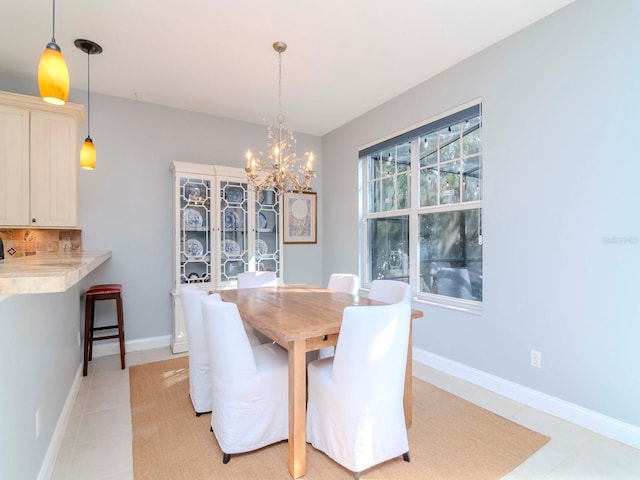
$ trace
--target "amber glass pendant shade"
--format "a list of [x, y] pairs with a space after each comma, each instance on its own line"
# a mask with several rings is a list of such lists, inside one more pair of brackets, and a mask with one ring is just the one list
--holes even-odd
[[87, 136], [81, 148], [80, 155], [80, 164], [83, 169], [92, 170], [95, 168], [96, 162], [96, 150], [90, 135], [90, 121], [91, 117], [90, 100], [90, 56], [93, 54], [100, 54], [102, 51], [102, 47], [93, 41], [84, 39], [76, 39], [74, 42], [77, 48], [81, 50], [87, 54]]
[[59, 47], [56, 43], [50, 41], [47, 45], [40, 59], [38, 69], [38, 83], [40, 95], [46, 102], [58, 105], [63, 105], [67, 102], [69, 93], [69, 75], [67, 65]]
[[81, 148], [80, 157], [80, 164], [83, 169], [92, 170], [95, 168], [96, 162], [96, 152], [95, 147], [91, 138], [87, 137], [84, 142]]

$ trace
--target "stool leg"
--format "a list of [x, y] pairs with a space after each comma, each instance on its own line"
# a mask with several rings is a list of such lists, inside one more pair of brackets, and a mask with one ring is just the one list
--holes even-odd
[[84, 345], [83, 368], [83, 376], [87, 376], [88, 365], [89, 355], [89, 346], [91, 342], [90, 336], [92, 311], [93, 304], [92, 300], [85, 296], [85, 315], [84, 338]]
[[96, 299], [92, 297], [91, 299], [90, 320], [89, 336], [88, 353], [88, 360], [90, 361], [92, 360], [94, 329], [95, 305]]
[[124, 332], [123, 309], [122, 298], [120, 295], [116, 298], [117, 308], [117, 316], [119, 336], [119, 340], [121, 363], [121, 369], [125, 369], [125, 349], [124, 336]]

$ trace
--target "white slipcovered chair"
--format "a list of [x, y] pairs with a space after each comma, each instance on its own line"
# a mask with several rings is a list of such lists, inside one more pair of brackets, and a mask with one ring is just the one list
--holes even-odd
[[334, 357], [314, 361], [308, 364], [308, 398], [306, 431], [307, 441], [344, 467], [354, 472], [354, 479], [358, 479], [361, 471], [400, 455], [409, 462], [409, 449], [403, 405], [404, 384], [411, 310], [409, 302], [402, 302], [390, 305], [351, 307], [345, 308], [339, 337]]
[[329, 279], [327, 288], [333, 290], [351, 294], [352, 295], [357, 295], [359, 290], [360, 285], [360, 281], [358, 276], [354, 274], [332, 274]]
[[[240, 289], [253, 288], [269, 286], [276, 286], [278, 280], [275, 272], [259, 271], [261, 272], [242, 272], [237, 275], [237, 288]], [[254, 329], [250, 326], [245, 324], [245, 328], [253, 345], [271, 342], [269, 338]]]
[[259, 272], [242, 272], [237, 275], [237, 289], [262, 287], [263, 286], [273, 286], [277, 285], [277, 277], [275, 272], [270, 272], [263, 271]]
[[237, 306], [233, 303], [221, 302], [206, 298], [202, 303], [205, 338], [207, 343], [211, 368], [212, 394], [212, 407], [211, 428], [223, 453], [223, 463], [227, 464], [232, 454], [251, 451], [288, 438], [288, 357], [285, 351], [273, 344], [250, 345]]
[[[360, 286], [360, 280], [358, 276], [354, 274], [337, 274], [335, 273], [330, 275], [327, 288], [333, 290], [354, 295], [358, 294]], [[335, 350], [334, 347], [326, 347], [318, 350], [318, 358], [326, 358], [333, 355]]]
[[[189, 347], [189, 392], [191, 401], [197, 417], [212, 410], [211, 393], [211, 376], [209, 356], [204, 335], [202, 312], [202, 300], [207, 297], [207, 292], [192, 285], [183, 287], [181, 291], [182, 310]], [[213, 294], [209, 297], [214, 301], [220, 301], [220, 295]]]
[[368, 298], [374, 300], [392, 304], [400, 302], [410, 302], [411, 298], [411, 292], [410, 285], [407, 283], [395, 280], [390, 280], [378, 279], [373, 281], [372, 281]]

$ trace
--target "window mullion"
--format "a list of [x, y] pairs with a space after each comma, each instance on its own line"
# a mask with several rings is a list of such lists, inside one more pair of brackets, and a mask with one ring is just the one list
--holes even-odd
[[440, 148], [441, 144], [441, 137], [438, 131], [436, 138], [436, 162], [435, 166], [437, 175], [436, 176], [436, 186], [437, 198], [436, 196], [437, 201], [436, 205], [439, 206], [441, 205], [441, 174], [442, 176], [441, 169], [441, 152]]
[[413, 293], [419, 292], [419, 266], [420, 262], [419, 257], [419, 243], [418, 239], [419, 235], [417, 209], [420, 205], [419, 197], [420, 195], [420, 155], [419, 138], [415, 138], [411, 143], [410, 187], [411, 191], [410, 197], [409, 232], [409, 256], [410, 260], [409, 265], [409, 282]]
[[464, 193], [466, 185], [463, 182], [463, 176], [462, 172], [463, 172], [464, 157], [463, 150], [464, 150], [463, 145], [463, 127], [461, 126], [458, 136], [458, 139], [460, 147], [459, 159], [458, 178], [459, 188], [458, 203], [463, 203], [464, 199]]

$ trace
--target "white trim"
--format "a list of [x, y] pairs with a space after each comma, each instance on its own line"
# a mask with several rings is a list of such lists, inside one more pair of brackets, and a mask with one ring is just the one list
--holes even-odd
[[2, 91], [0, 94], [0, 103], [8, 106], [20, 108], [27, 108], [33, 110], [59, 113], [72, 116], [80, 120], [85, 120], [85, 109], [84, 105], [71, 103], [68, 102], [63, 105], [53, 105], [44, 101], [39, 97]]
[[[177, 175], [182, 175], [187, 176], [190, 174], [195, 174], [208, 175], [212, 176], [215, 175], [215, 169], [213, 165], [209, 164], [199, 164], [189, 163], [177, 161], [172, 161], [170, 165], [170, 170]], [[186, 170], [190, 173], [185, 173]]]
[[[127, 341], [125, 341], [125, 352], [131, 352], [145, 350], [170, 346], [171, 335], [166, 335], [164, 336], [152, 337]], [[119, 341], [94, 343], [92, 355], [94, 357], [100, 357], [119, 354]]]
[[455, 298], [442, 295], [436, 295], [423, 292], [417, 292], [413, 299], [412, 299], [415, 303], [437, 307], [441, 307], [466, 313], [477, 315], [482, 315], [483, 311], [483, 303], [479, 301], [475, 301]]
[[82, 380], [82, 364], [79, 364], [75, 377], [56, 425], [52, 438], [50, 442], [38, 475], [37, 480], [49, 480], [53, 472], [56, 461], [67, 429], [73, 408]]
[[613, 418], [518, 384], [415, 347], [413, 347], [413, 360], [464, 380], [518, 402], [555, 416], [612, 439], [626, 444], [635, 448], [640, 448], [640, 427]]

